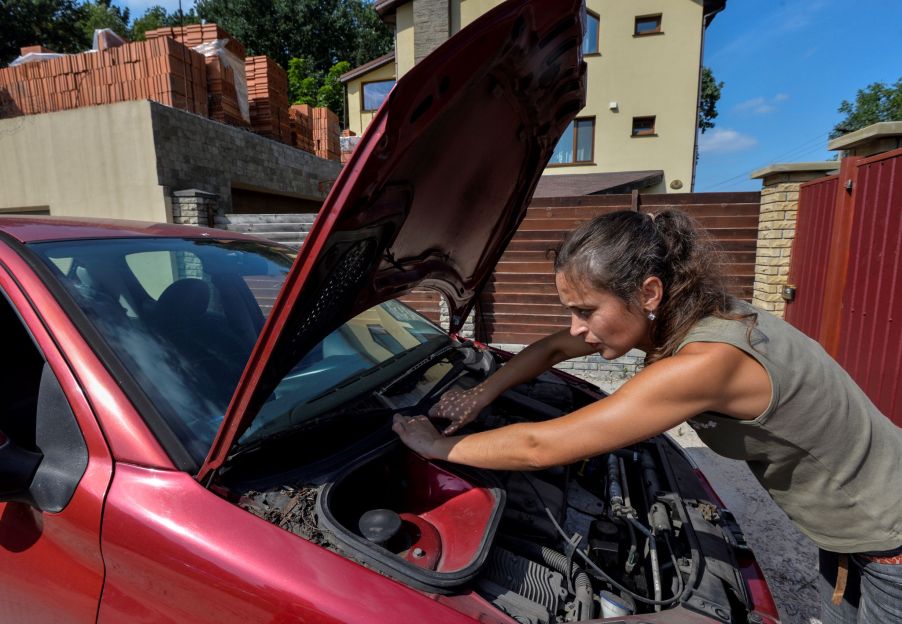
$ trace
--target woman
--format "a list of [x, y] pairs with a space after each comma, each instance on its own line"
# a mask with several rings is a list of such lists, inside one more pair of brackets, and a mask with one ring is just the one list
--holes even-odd
[[[623, 211], [599, 217], [570, 232], [555, 256], [555, 280], [560, 299], [571, 312], [571, 327], [530, 345], [480, 385], [466, 392], [448, 392], [429, 414], [450, 421], [442, 436], [425, 417], [395, 417], [394, 428], [405, 444], [425, 457], [497, 470], [531, 470], [571, 463], [632, 444], [689, 421], [713, 451], [745, 462], [785, 513], [821, 548], [822, 594], [825, 598], [824, 621], [902, 622], [902, 567], [897, 556], [902, 554], [902, 431], [878, 411], [846, 373], [817, 344], [781, 320], [727, 295], [715, 271], [718, 262], [709, 243], [686, 215], [667, 210], [656, 217]], [[613, 360], [636, 348], [646, 351], [646, 367], [609, 397], [551, 421], [517, 424], [469, 435], [451, 436], [507, 389], [531, 379], [564, 359], [596, 353]], [[847, 587], [842, 562], [852, 553]], [[857, 599], [859, 573], [861, 578], [860, 610]]]

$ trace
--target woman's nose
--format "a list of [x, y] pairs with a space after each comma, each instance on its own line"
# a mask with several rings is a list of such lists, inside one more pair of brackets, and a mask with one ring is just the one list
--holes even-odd
[[584, 333], [588, 329], [585, 323], [575, 315], [571, 314], [571, 322], [570, 331], [571, 335], [575, 337], [579, 336]]

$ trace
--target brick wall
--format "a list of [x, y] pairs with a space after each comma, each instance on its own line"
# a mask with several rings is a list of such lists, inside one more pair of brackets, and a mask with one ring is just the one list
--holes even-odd
[[827, 162], [822, 163], [803, 163], [774, 165], [754, 173], [752, 177], [762, 179], [758, 236], [755, 259], [755, 273], [752, 300], [752, 305], [782, 317], [786, 308], [781, 293], [788, 280], [793, 241], [795, 236], [800, 184], [822, 176], [836, 168], [836, 163]]
[[761, 195], [761, 209], [756, 257], [756, 271], [752, 301], [753, 305], [782, 317], [785, 303], [781, 296], [781, 291], [786, 284], [789, 273], [791, 246], [795, 235], [795, 228], [798, 204], [798, 194], [800, 182], [784, 182], [762, 189]]

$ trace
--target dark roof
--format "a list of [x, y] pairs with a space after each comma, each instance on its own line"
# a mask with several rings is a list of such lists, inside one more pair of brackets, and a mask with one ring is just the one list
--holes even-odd
[[340, 82], [345, 83], [366, 73], [394, 61], [395, 55], [394, 51], [370, 61], [345, 73], [340, 76]]
[[655, 185], [663, 180], [663, 170], [649, 170], [647, 171], [635, 171], [581, 174], [543, 175], [540, 179], [534, 194], [534, 198], [563, 197], [589, 195], [626, 193]]
[[717, 13], [725, 9], [727, 0], [704, 0], [703, 5], [703, 13], [705, 17], [704, 27], [707, 28], [713, 20]]
[[383, 20], [389, 14], [393, 14], [398, 7], [412, 0], [377, 0], [373, 3], [373, 7]]

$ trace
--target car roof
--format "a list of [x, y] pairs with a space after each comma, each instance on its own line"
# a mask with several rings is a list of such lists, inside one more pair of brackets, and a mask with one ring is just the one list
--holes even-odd
[[207, 238], [245, 240], [259, 240], [258, 238], [232, 231], [186, 225], [179, 225], [127, 220], [91, 218], [74, 218], [34, 215], [36, 216], [0, 216], [0, 231], [23, 243], [27, 243], [66, 240], [123, 238]]

